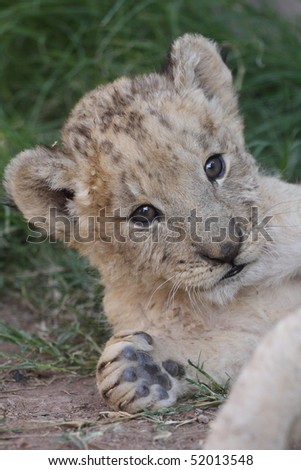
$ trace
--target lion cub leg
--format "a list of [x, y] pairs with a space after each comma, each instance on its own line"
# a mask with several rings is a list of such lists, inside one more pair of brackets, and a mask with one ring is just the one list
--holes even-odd
[[168, 344], [165, 340], [162, 348], [162, 342], [145, 332], [140, 331], [113, 336], [107, 344], [97, 366], [97, 383], [100, 393], [104, 399], [113, 409], [122, 410], [133, 413], [147, 407], [154, 409], [172, 405], [180, 395], [184, 393], [186, 388], [185, 371], [184, 365], [172, 359], [168, 351]]
[[301, 434], [301, 366], [300, 362], [301, 348], [301, 310], [282, 319], [265, 337], [242, 372], [233, 388], [229, 398], [218, 415], [213, 425], [204, 449], [285, 449], [296, 443], [300, 446]]

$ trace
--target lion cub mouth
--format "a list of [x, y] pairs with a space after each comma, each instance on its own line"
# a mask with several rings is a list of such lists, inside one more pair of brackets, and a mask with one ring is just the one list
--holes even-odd
[[231, 269], [220, 279], [223, 280], [236, 276], [238, 274], [245, 268], [246, 264], [243, 264], [239, 265], [233, 265]]

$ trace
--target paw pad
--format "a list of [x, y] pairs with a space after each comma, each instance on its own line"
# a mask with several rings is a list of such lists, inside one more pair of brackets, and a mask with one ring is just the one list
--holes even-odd
[[131, 346], [126, 346], [122, 351], [120, 355], [120, 357], [121, 357], [130, 361], [134, 361], [137, 360], [137, 355], [135, 349]]
[[121, 381], [129, 382], [133, 382], [137, 381], [137, 374], [135, 368], [131, 367], [133, 368], [128, 368], [124, 370], [121, 376]]
[[149, 353], [139, 350], [135, 351], [132, 346], [127, 346], [120, 352], [119, 358], [123, 358], [136, 363], [136, 367], [134, 366], [127, 368], [123, 371], [119, 382], [135, 382], [139, 379], [143, 379], [143, 384], [138, 385], [135, 396], [147, 396], [140, 393], [147, 393], [145, 387], [148, 387], [152, 385], [158, 385], [158, 396], [165, 397], [160, 399], [168, 398], [168, 393], [166, 392], [172, 388], [172, 383], [167, 373], [163, 372], [161, 368], [154, 360]]
[[175, 401], [180, 385], [178, 381], [185, 375], [185, 369], [181, 364], [171, 359], [163, 361], [157, 359], [156, 348], [152, 337], [147, 333], [140, 331], [134, 333], [113, 337], [111, 343], [107, 347], [101, 359], [98, 369], [99, 374], [98, 381], [99, 388], [103, 397], [116, 409], [133, 412], [146, 407], [156, 408], [170, 405]]
[[140, 332], [135, 332], [134, 335], [139, 335], [144, 338], [145, 341], [150, 345], [154, 344], [153, 343], [153, 339], [149, 334], [142, 331], [138, 331]]
[[136, 389], [135, 396], [136, 398], [145, 397], [149, 395], [150, 391], [149, 387], [145, 384], [140, 384]]
[[185, 374], [185, 370], [183, 366], [175, 361], [171, 360], [167, 360], [163, 362], [162, 361], [162, 365], [165, 370], [173, 377], [177, 377], [180, 378], [184, 376]]

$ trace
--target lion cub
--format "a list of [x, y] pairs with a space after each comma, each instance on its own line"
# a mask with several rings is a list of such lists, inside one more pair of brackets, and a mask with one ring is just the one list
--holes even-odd
[[[100, 270], [105, 288], [104, 309], [115, 334], [106, 345], [97, 367], [97, 383], [101, 395], [113, 409], [135, 412], [146, 407], [157, 408], [168, 406], [194, 389], [186, 378], [195, 378], [196, 371], [187, 361], [202, 365], [219, 382], [235, 378], [261, 339], [279, 319], [301, 308], [300, 276], [301, 256], [301, 188], [261, 175], [253, 158], [245, 148], [242, 124], [230, 72], [221, 59], [215, 44], [202, 36], [186, 34], [172, 44], [164, 72], [117, 80], [85, 95], [75, 107], [63, 128], [61, 146], [52, 148], [41, 146], [22, 152], [13, 159], [6, 171], [6, 190], [27, 219], [75, 248]], [[249, 390], [250, 396], [257, 387], [261, 390], [261, 374], [269, 376], [273, 373], [273, 363], [261, 372]], [[276, 356], [294, 362], [297, 358], [285, 355], [285, 340]], [[255, 355], [247, 371], [256, 373], [259, 358]], [[264, 390], [267, 407], [274, 390]], [[269, 339], [262, 347], [269, 349]]]

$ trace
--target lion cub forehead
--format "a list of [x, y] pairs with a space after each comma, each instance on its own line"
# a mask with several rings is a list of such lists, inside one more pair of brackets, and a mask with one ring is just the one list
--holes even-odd
[[141, 200], [142, 203], [158, 198], [167, 202], [180, 194], [194, 193], [203, 176], [202, 168], [210, 153], [226, 151], [230, 144], [229, 132], [222, 131], [221, 123], [223, 119], [206, 98], [201, 90], [194, 90], [189, 93], [178, 93], [166, 77], [150, 74], [132, 79], [122, 78], [110, 84], [100, 87], [84, 96], [72, 113], [64, 129], [63, 138], [65, 144], [80, 162], [82, 170], [87, 172], [90, 191], [98, 193], [100, 198], [106, 186], [106, 202], [115, 205], [112, 199], [123, 200], [126, 206]]
[[[146, 193], [146, 186], [149, 193], [153, 187], [155, 192], [172, 180], [174, 184], [184, 175], [190, 172], [195, 172], [202, 162], [202, 156], [212, 141], [213, 124], [210, 118], [203, 124], [201, 115], [196, 111], [188, 99], [184, 100], [178, 95], [167, 89], [163, 89], [161, 93], [152, 91], [148, 94], [144, 89], [141, 95], [137, 94], [132, 101], [117, 110], [109, 107], [102, 112], [102, 129], [98, 128], [99, 161], [102, 169], [121, 176], [121, 181], [126, 181], [127, 186], [136, 187], [135, 194]], [[122, 92], [115, 88], [112, 93], [116, 100], [116, 94], [122, 98]], [[203, 102], [204, 115], [209, 112]]]
[[186, 135], [194, 133], [199, 141], [205, 144], [207, 135], [217, 128], [220, 120], [212, 111], [201, 90], [195, 92], [181, 94], [176, 92], [171, 82], [163, 76], [151, 74], [132, 79], [122, 78], [110, 84], [100, 87], [84, 96], [74, 109], [63, 131], [63, 139], [65, 144], [78, 152], [91, 157], [95, 151], [102, 153], [102, 147], [107, 155], [109, 141], [121, 146], [125, 152], [135, 142], [139, 144], [148, 143], [151, 139], [162, 145], [164, 139], [174, 143], [175, 138], [187, 140]]

